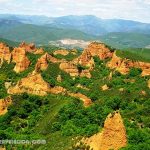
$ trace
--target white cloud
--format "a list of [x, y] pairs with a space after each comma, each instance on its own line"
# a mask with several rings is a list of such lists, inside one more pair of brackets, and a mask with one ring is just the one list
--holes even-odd
[[0, 13], [7, 13], [24, 14], [33, 15], [31, 14], [38, 15], [58, 16], [69, 15], [95, 15], [102, 18], [121, 18], [125, 19], [136, 20], [146, 22], [150, 22], [150, 16], [149, 18], [150, 10], [150, 0], [98, 0], [56, 0], [6, 0], [0, 0], [0, 5], [4, 6], [0, 8]]

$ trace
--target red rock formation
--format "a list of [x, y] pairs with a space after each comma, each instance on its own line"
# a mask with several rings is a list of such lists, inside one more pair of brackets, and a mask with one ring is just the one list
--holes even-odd
[[7, 108], [12, 102], [11, 97], [7, 97], [4, 99], [0, 99], [0, 116], [6, 114], [7, 112]]
[[79, 75], [78, 71], [77, 66], [70, 62], [66, 62], [68, 61], [64, 62], [60, 63], [60, 64], [59, 68], [64, 71], [70, 74], [70, 76], [73, 76], [74, 77]]
[[11, 59], [11, 54], [9, 48], [10, 47], [7, 47], [4, 43], [0, 43], [0, 68], [2, 66], [3, 62], [3, 61], [7, 61], [7, 63], [10, 63]]
[[92, 56], [97, 56], [102, 60], [106, 59], [107, 58], [111, 58], [112, 57], [112, 53], [109, 48], [107, 48], [105, 44], [101, 43], [94, 42], [90, 44], [85, 50], [85, 51], [89, 51], [90, 52]]
[[90, 89], [80, 84], [79, 84], [75, 87], [79, 88], [89, 91]]
[[68, 92], [67, 94], [72, 97], [78, 98], [82, 101], [83, 101], [84, 106], [86, 107], [91, 105], [92, 104], [92, 100], [86, 96], [80, 93], [74, 93]]
[[18, 73], [19, 73], [25, 70], [29, 67], [30, 62], [26, 55], [26, 52], [24, 48], [14, 48], [14, 49], [11, 54], [12, 54], [12, 62], [16, 63], [15, 68], [14, 66], [14, 71]]
[[44, 52], [45, 51], [41, 48], [37, 49], [39, 48], [36, 48], [35, 44], [33, 43], [28, 44], [24, 42], [22, 42], [19, 46], [20, 48], [24, 48], [26, 52], [37, 54], [43, 54]]
[[142, 70], [142, 74], [140, 75], [145, 76], [149, 76], [150, 74], [150, 63], [139, 62], [139, 65], [135, 65], [135, 67], [143, 69]]
[[6, 150], [6, 148], [4, 147], [0, 147], [0, 150]]
[[76, 55], [77, 55], [78, 51], [76, 49], [72, 49], [70, 52], [71, 54]]
[[53, 63], [60, 63], [66, 61], [64, 59], [60, 59], [60, 60], [56, 58], [49, 54], [48, 55], [48, 60]]
[[112, 69], [115, 69], [122, 74], [126, 74], [129, 73], [130, 69], [129, 70], [129, 65], [128, 64], [129, 60], [125, 59], [123, 59], [117, 56], [115, 51], [113, 54], [113, 56], [110, 62], [108, 62], [107, 66]]
[[42, 58], [39, 58], [37, 62], [35, 67], [35, 71], [38, 72], [41, 70], [46, 70], [48, 66], [48, 56], [49, 58], [48, 53], [45, 53], [45, 54], [40, 57]]
[[62, 78], [61, 75], [58, 75], [57, 77], [57, 81], [60, 82], [62, 82]]
[[22, 79], [18, 82], [16, 86], [12, 87], [11, 87], [6, 91], [10, 94], [17, 94], [26, 92], [26, 93], [38, 95], [42, 96], [46, 95], [49, 90], [50, 86], [44, 81], [40, 73], [34, 73], [30, 74], [26, 77]]
[[108, 150], [112, 149], [115, 150], [119, 150], [121, 148], [126, 146], [127, 144], [127, 139], [125, 125], [124, 127], [123, 121], [119, 112], [116, 112], [112, 114], [109, 114], [104, 123], [104, 127], [101, 133], [96, 134], [89, 138], [84, 140], [85, 143], [95, 150]]
[[66, 93], [66, 89], [62, 87], [58, 86], [52, 88], [50, 88], [49, 92], [53, 94], [61, 94], [59, 93], [64, 94]]
[[57, 50], [52, 54], [57, 55], [59, 55], [57, 54], [65, 56], [69, 54], [69, 51], [64, 49], [65, 50]]
[[26, 52], [28, 52], [32, 53], [36, 51], [36, 48], [34, 43], [26, 44], [28, 43], [22, 42], [19, 46], [20, 48], [24, 48]]
[[88, 69], [82, 70], [80, 73], [77, 67], [74, 63], [65, 61], [61, 63], [60, 64], [59, 68], [64, 71], [70, 74], [70, 76], [74, 77], [78, 76], [83, 77], [91, 78], [90, 70]]
[[85, 66], [89, 68], [91, 70], [94, 68], [95, 64], [93, 58], [93, 57], [89, 51], [88, 49], [86, 50], [84, 50], [82, 54], [77, 58], [74, 60], [72, 61], [76, 64], [79, 64], [83, 66]]
[[104, 85], [100, 88], [104, 91], [108, 90], [109, 88], [107, 85], [107, 84]]
[[150, 89], [150, 78], [148, 81], [148, 86]]
[[43, 54], [44, 52], [45, 51], [41, 48], [37, 49], [36, 50], [34, 53], [35, 54]]
[[140, 75], [145, 76], [150, 75], [150, 63], [141, 62], [129, 60], [130, 59], [121, 58], [116, 55], [116, 52], [114, 52], [113, 56], [110, 62], [108, 62], [107, 66], [112, 69], [115, 69], [116, 70], [122, 74], [128, 74], [130, 70], [130, 68], [134, 67], [137, 68], [141, 68], [142, 70], [142, 74]]

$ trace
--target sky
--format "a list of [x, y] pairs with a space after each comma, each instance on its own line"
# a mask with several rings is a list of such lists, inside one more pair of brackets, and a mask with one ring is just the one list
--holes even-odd
[[0, 0], [0, 14], [6, 14], [4, 13], [14, 14], [35, 15], [44, 15], [52, 17], [56, 17], [70, 15], [94, 15], [100, 18], [107, 19], [111, 19], [115, 18], [120, 19], [135, 20], [137, 21], [150, 23], [150, 0]]

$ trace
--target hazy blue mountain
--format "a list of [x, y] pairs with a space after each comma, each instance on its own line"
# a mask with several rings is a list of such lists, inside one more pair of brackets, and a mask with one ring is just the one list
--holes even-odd
[[10, 19], [12, 20], [8, 19], [1, 19], [0, 17], [0, 33], [4, 31], [10, 30], [9, 29], [19, 25], [22, 24], [22, 23], [17, 20], [14, 20]]
[[53, 18], [51, 18], [46, 16], [42, 16], [30, 15], [32, 16], [28, 15], [14, 15], [4, 14], [0, 14], [0, 20], [6, 19], [7, 20], [13, 20], [17, 21], [21, 23], [28, 24], [41, 25], [48, 24], [52, 22]]
[[0, 19], [15, 20], [19, 22], [27, 24], [44, 25], [49, 27], [66, 28], [72, 29], [79, 30], [86, 33], [94, 35], [102, 35], [113, 32], [133, 32], [150, 34], [150, 24], [146, 23], [143, 23], [135, 21], [119, 19], [101, 19], [97, 17], [91, 15], [79, 16], [72, 16], [54, 17], [38, 16], [18, 15], [12, 15], [6, 14], [8, 15], [0, 15]]
[[55, 17], [55, 18], [43, 16], [38, 16], [18, 15], [0, 14], [0, 37], [3, 38], [15, 41], [23, 41], [34, 42], [38, 44], [48, 44], [49, 41], [61, 40], [67, 38], [81, 40], [98, 40], [106, 42], [108, 44], [118, 48], [139, 47], [150, 47], [150, 24], [127, 20], [117, 19], [101, 19], [94, 16], [89, 15], [85, 16], [73, 16]]

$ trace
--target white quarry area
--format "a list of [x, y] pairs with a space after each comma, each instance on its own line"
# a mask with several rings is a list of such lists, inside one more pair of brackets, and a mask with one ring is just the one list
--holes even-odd
[[64, 40], [59, 40], [62, 44], [66, 45], [70, 45], [79, 44], [85, 46], [86, 46], [91, 43], [90, 42], [90, 41], [79, 40], [69, 39], [62, 39]]
[[84, 48], [88, 46], [91, 42], [92, 41], [87, 41], [75, 39], [60, 39], [62, 40], [53, 41], [49, 41], [49, 44], [52, 45], [58, 46], [61, 47], [74, 48], [79, 47], [80, 48]]

